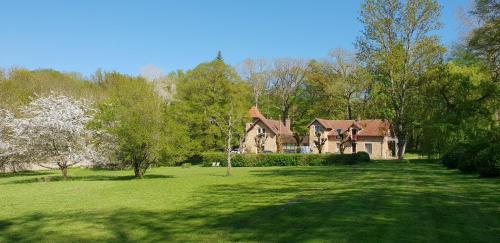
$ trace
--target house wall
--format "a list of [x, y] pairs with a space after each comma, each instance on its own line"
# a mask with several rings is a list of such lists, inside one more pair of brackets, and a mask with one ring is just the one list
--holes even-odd
[[268, 138], [266, 140], [264, 144], [264, 151], [270, 151], [275, 152], [277, 151], [276, 140], [276, 136], [267, 126], [266, 127], [262, 121], [259, 121], [252, 129], [248, 131], [246, 136], [245, 143], [245, 152], [250, 153], [257, 153], [257, 147], [255, 142], [255, 138], [257, 134], [258, 129], [260, 128], [264, 128], [268, 134]]
[[[388, 148], [388, 144], [387, 137], [358, 137], [356, 144], [356, 152], [362, 151], [367, 152], [365, 144], [372, 144], [372, 152], [369, 156], [373, 159], [383, 159], [390, 158], [390, 152]], [[328, 143], [329, 149], [332, 153], [339, 153], [337, 146], [340, 142], [336, 137], [330, 135]], [[344, 152], [344, 153], [348, 154], [352, 153], [352, 144], [348, 143]]]
[[[311, 151], [311, 153], [318, 153], [318, 149], [314, 142], [318, 140], [315, 134], [315, 127], [316, 125], [320, 125], [321, 138], [327, 138], [327, 135], [329, 131], [325, 130], [323, 126], [321, 126], [316, 120], [309, 128], [309, 144]], [[327, 153], [331, 151], [331, 149], [329, 145], [329, 141], [327, 141], [323, 147], [322, 152], [323, 153]]]

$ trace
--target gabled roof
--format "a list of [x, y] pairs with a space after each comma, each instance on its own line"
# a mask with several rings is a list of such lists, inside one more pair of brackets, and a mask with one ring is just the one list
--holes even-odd
[[293, 135], [293, 132], [280, 121], [277, 120], [267, 119], [263, 117], [261, 118], [253, 118], [255, 119], [253, 123], [248, 129], [247, 131], [251, 130], [256, 124], [260, 121], [275, 134], [289, 135]]
[[265, 118], [261, 113], [256, 106], [252, 106], [250, 110], [249, 111], [250, 117], [255, 119], [256, 118]]
[[284, 124], [281, 121], [277, 120], [268, 119], [263, 116], [260, 112], [257, 107], [254, 106], [249, 110], [250, 116], [254, 121], [253, 124], [249, 127], [247, 131], [251, 130], [256, 124], [260, 121], [271, 131], [275, 134], [289, 135], [293, 135], [292, 131]]
[[388, 135], [388, 131], [390, 127], [390, 123], [386, 120], [379, 119], [365, 120], [329, 120], [317, 118], [307, 126], [309, 127], [316, 121], [327, 130], [331, 132], [328, 133], [329, 136], [337, 136], [337, 129], [341, 129], [342, 133], [346, 131], [351, 127], [355, 127], [360, 129], [358, 136], [384, 136]]

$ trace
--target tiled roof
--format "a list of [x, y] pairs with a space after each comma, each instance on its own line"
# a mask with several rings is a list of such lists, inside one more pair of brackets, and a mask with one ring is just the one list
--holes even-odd
[[264, 118], [264, 117], [260, 112], [257, 107], [254, 106], [253, 105], [249, 111], [250, 117], [253, 118]]
[[260, 112], [257, 107], [253, 106], [250, 110], [249, 112], [251, 117], [254, 119], [254, 123], [252, 125], [248, 130], [252, 129], [258, 121], [262, 121], [262, 123], [269, 128], [272, 132], [276, 134], [289, 135], [293, 135], [292, 131], [287, 127], [281, 121], [277, 120], [268, 119], [263, 116]]
[[[347, 130], [351, 127], [354, 126], [360, 129], [357, 136], [384, 136], [388, 135], [388, 131], [390, 127], [390, 123], [386, 120], [377, 119], [367, 120], [329, 120], [317, 118], [316, 121], [328, 130], [331, 130], [328, 135], [333, 136], [337, 135], [337, 129], [341, 129], [341, 132], [345, 132]], [[313, 124], [311, 123], [309, 126]]]

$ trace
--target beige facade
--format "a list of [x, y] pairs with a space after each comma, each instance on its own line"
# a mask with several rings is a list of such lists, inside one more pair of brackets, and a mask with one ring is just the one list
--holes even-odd
[[[309, 140], [310, 148], [312, 153], [318, 153], [318, 147], [316, 146], [315, 141], [319, 141], [316, 134], [318, 131], [321, 139], [326, 138], [327, 140], [322, 149], [322, 153], [340, 153], [339, 149], [341, 141], [338, 135], [337, 129], [348, 136], [352, 136], [352, 130], [355, 128], [357, 135], [353, 141], [352, 137], [346, 144], [346, 147], [344, 151], [345, 154], [353, 153], [353, 147], [356, 146], [356, 152], [363, 151], [369, 153], [371, 158], [376, 159], [390, 159], [394, 158], [394, 154], [395, 148], [390, 148], [391, 142], [396, 140], [393, 137], [389, 136], [390, 132], [386, 126], [383, 126], [379, 129], [374, 129], [374, 127], [379, 126], [384, 123], [373, 120], [366, 122], [360, 121], [360, 122], [344, 120], [339, 121], [319, 120], [317, 119], [309, 125]], [[365, 134], [363, 134], [365, 128], [367, 130]]]
[[263, 122], [259, 120], [260, 121], [257, 121], [253, 128], [249, 129], [247, 132], [245, 142], [245, 152], [250, 153], [257, 153], [257, 145], [255, 139], [257, 136], [258, 132], [260, 132], [264, 131], [267, 135], [267, 139], [265, 140], [264, 147], [264, 151], [277, 152], [276, 136]]

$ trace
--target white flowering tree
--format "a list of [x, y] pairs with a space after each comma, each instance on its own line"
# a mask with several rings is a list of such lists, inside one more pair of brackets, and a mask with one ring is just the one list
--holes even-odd
[[[92, 119], [92, 110], [88, 101], [84, 100], [78, 100], [62, 95], [58, 95], [53, 93], [46, 97], [40, 97], [35, 99], [27, 106], [21, 108], [21, 117], [8, 119], [6, 125], [12, 132], [12, 141], [16, 141], [24, 147], [24, 152], [28, 161], [33, 162], [43, 167], [50, 168], [58, 167], [61, 171], [64, 178], [67, 178], [67, 169], [72, 166], [81, 162], [94, 160], [97, 155], [90, 142], [92, 137], [92, 131], [86, 128], [86, 124]], [[20, 149], [20, 145], [15, 148]]]
[[15, 120], [13, 114], [6, 110], [0, 109], [0, 171], [6, 171], [8, 166], [11, 172], [16, 172], [17, 168], [26, 163], [23, 157], [26, 153], [26, 147], [20, 145], [24, 144], [15, 136], [14, 136], [10, 127], [15, 125], [14, 120]]

